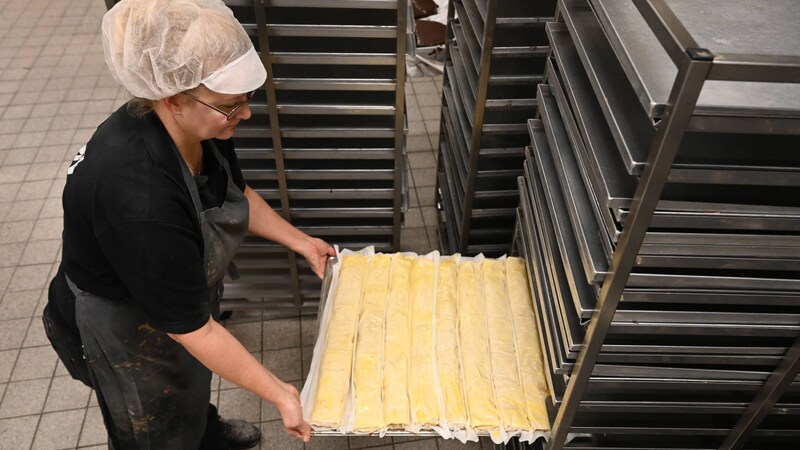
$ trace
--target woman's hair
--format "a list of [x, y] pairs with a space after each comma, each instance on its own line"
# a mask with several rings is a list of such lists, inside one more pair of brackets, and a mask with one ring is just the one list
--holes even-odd
[[[154, 111], [154, 104], [158, 101], [154, 100], [151, 100], [139, 97], [132, 97], [126, 104], [126, 111], [135, 117], [143, 117]], [[189, 89], [183, 92], [191, 93], [196, 95], [209, 90], [202, 84], [192, 89]]]

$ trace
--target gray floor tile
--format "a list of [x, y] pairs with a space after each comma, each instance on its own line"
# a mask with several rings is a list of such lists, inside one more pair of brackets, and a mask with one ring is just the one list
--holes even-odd
[[0, 321], [0, 350], [12, 349], [16, 349], [20, 348], [31, 320], [30, 318], [24, 318], [18, 319]]
[[349, 442], [347, 437], [343, 436], [314, 436], [311, 441], [305, 444], [305, 450], [349, 450]]
[[37, 379], [15, 382], [11, 382], [7, 384], [6, 392], [0, 405], [0, 418], [15, 417], [41, 413], [49, 386], [51, 379]]
[[422, 440], [414, 440], [406, 442], [395, 442], [394, 446], [395, 450], [437, 450], [437, 444], [436, 439], [424, 439]]
[[384, 438], [369, 436], [349, 436], [350, 444], [350, 448], [353, 449], [369, 448], [387, 446], [392, 446], [392, 437], [384, 437]]
[[23, 348], [38, 346], [51, 345], [45, 333], [43, 324], [40, 317], [34, 317], [30, 324], [23, 343]]
[[30, 240], [37, 240], [60, 239], [63, 226], [63, 218], [59, 217], [54, 217], [52, 218], [40, 219], [36, 221], [30, 236]]
[[286, 318], [266, 320], [263, 323], [263, 350], [271, 350], [301, 346], [300, 316], [293, 318]]
[[482, 448], [480, 442], [473, 442], [469, 441], [465, 443], [463, 443], [455, 439], [447, 439], [437, 438], [437, 445], [439, 450], [478, 450]]
[[61, 239], [56, 240], [50, 240], [32, 241], [28, 243], [22, 256], [19, 262], [20, 265], [27, 265], [53, 263], [60, 258]]
[[39, 289], [35, 290], [31, 290], [12, 292], [8, 292], [2, 296], [2, 301], [0, 301], [0, 320], [27, 318], [32, 316], [40, 299], [42, 291]]
[[21, 257], [26, 245], [24, 242], [16, 242], [18, 243], [0, 244], [0, 267], [15, 267]]
[[226, 324], [226, 327], [242, 344], [246, 349], [252, 352], [257, 352], [261, 351], [262, 339], [262, 326], [260, 322], [251, 322], [247, 323]]
[[11, 376], [11, 381], [18, 381], [45, 378], [50, 379], [53, 375], [56, 366], [57, 356], [55, 352], [51, 346], [47, 346], [24, 348], [20, 351], [17, 361]]
[[301, 319], [301, 340], [303, 346], [311, 345], [315, 344], [315, 341], [317, 329], [317, 316], [302, 316]]
[[20, 188], [16, 196], [16, 200], [22, 200], [43, 199], [48, 197], [54, 181], [51, 179], [45, 180], [25, 182]]
[[264, 450], [303, 450], [304, 446], [303, 442], [285, 432], [282, 422], [279, 420], [275, 421], [265, 422], [261, 424], [262, 437], [260, 449]]
[[0, 420], [0, 440], [2, 438], [3, 448], [14, 449], [29, 449], [33, 441], [37, 425], [39, 421], [39, 416], [27, 416]]
[[77, 445], [80, 433], [81, 424], [83, 423], [86, 410], [82, 409], [48, 413], [42, 415], [33, 443], [32, 450], [55, 450], [73, 447]]
[[217, 404], [220, 416], [230, 419], [241, 419], [253, 423], [257, 423], [261, 421], [261, 411], [260, 405], [261, 401], [259, 397], [243, 389], [238, 388], [236, 389], [219, 390], [219, 399]]
[[7, 383], [10, 379], [10, 377], [20, 351], [17, 349], [12, 349], [8, 350], [0, 351], [0, 383]]
[[100, 408], [95, 406], [87, 409], [84, 421], [82, 426], [80, 429], [80, 436], [78, 442], [78, 446], [105, 445], [108, 440], [108, 436], [104, 426]]
[[302, 379], [302, 364], [300, 348], [295, 348], [269, 351], [263, 352], [263, 364], [274, 374], [283, 381], [296, 381]]
[[8, 207], [9, 209], [4, 220], [7, 222], [12, 222], [26, 220], [36, 220], [44, 204], [44, 199], [35, 199], [37, 200], [16, 201], [10, 203]]
[[83, 408], [87, 407], [90, 398], [93, 394], [91, 389], [87, 387], [82, 383], [71, 378], [71, 376], [57, 376], [53, 378], [45, 403], [44, 412], [51, 412]]
[[26, 266], [18, 266], [7, 288], [8, 291], [18, 291], [32, 289], [41, 289], [46, 288], [50, 280], [49, 276], [52, 263], [48, 264], [38, 264]]

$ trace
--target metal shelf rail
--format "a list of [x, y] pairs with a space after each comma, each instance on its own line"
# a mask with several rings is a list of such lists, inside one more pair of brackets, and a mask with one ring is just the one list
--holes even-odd
[[[800, 11], [786, 0], [778, 0], [755, 12], [745, 0], [705, 1], [701, 12], [691, 0], [560, 0], [555, 21], [545, 27], [552, 49], [537, 96], [537, 118], [526, 123], [530, 141], [517, 186], [520, 196], [513, 241], [527, 261], [554, 414], [552, 433], [546, 448], [693, 448], [795, 448], [800, 436], [800, 234], [798, 190], [800, 157], [800, 30], [796, 28]], [[580, 436], [567, 444], [568, 435]]]
[[549, 49], [544, 31], [544, 24], [554, 16], [556, 0], [538, 0], [531, 2], [517, 2], [509, 0], [454, 0], [450, 2], [445, 58], [437, 180], [438, 228], [443, 250], [447, 253], [499, 255], [508, 252], [511, 242], [518, 196], [514, 180], [520, 175], [527, 137], [526, 121], [536, 110], [535, 87], [540, 81]]
[[[240, 125], [236, 138], [237, 152], [246, 182], [288, 220], [307, 233], [347, 248], [373, 246], [380, 251], [394, 251], [399, 245], [401, 220], [406, 207], [408, 186], [405, 141], [405, 57], [408, 0], [301, 0], [224, 0], [251, 37], [269, 74], [266, 84], [250, 104], [254, 117]], [[224, 308], [263, 308], [277, 311], [316, 313], [321, 286], [304, 259], [276, 244], [248, 236], [234, 260], [242, 277], [226, 280]]]

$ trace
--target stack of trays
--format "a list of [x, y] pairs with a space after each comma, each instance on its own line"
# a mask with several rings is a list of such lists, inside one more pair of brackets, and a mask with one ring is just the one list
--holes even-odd
[[[384, 252], [397, 247], [408, 186], [406, 173], [404, 95], [407, 0], [329, 0], [323, 1], [277, 0], [263, 3], [239, 0], [225, 0], [252, 38], [269, 73], [263, 92], [257, 93], [251, 105], [253, 117], [238, 127], [236, 138], [238, 156], [246, 182], [290, 222], [309, 234], [346, 247], [374, 246]], [[296, 258], [279, 245], [249, 236], [235, 259], [242, 278], [227, 282], [225, 297], [267, 301], [253, 302], [263, 307], [300, 306], [315, 312], [321, 286], [302, 258]]]
[[530, 2], [516, 2], [508, 0], [465, 0], [453, 2], [451, 10], [458, 17], [449, 21], [443, 92], [438, 167], [437, 189], [439, 208], [439, 233], [444, 249], [451, 253], [499, 255], [508, 252], [512, 240], [515, 208], [519, 200], [514, 181], [520, 174], [527, 139], [526, 120], [534, 115], [536, 107], [535, 86], [540, 82], [548, 52], [544, 23], [554, 15], [555, 0], [538, 0]]
[[[718, 448], [800, 334], [800, 198], [795, 194], [800, 186], [800, 84], [706, 82], [664, 188], [582, 398], [569, 432], [594, 434], [593, 445], [577, 440], [567, 448], [607, 447]], [[677, 70], [635, 6], [627, 0], [565, 0], [560, 3], [561, 23], [548, 23], [546, 29], [553, 53], [547, 62], [546, 83], [537, 87], [538, 119], [528, 121], [531, 146], [526, 149], [525, 174], [519, 178], [518, 244], [528, 263], [553, 404], [560, 407], [575, 362], [584, 347], [585, 333], [629, 215], [629, 210]], [[702, 46], [705, 32], [726, 43], [724, 23], [737, 20], [768, 21], [770, 31], [742, 53], [759, 53], [758, 48], [775, 48], [773, 32], [789, 42], [800, 42], [798, 10], [784, 2], [757, 14], [742, 2], [711, 3], [701, 16], [689, 1], [673, 0], [667, 3]], [[800, 378], [794, 379], [752, 437], [747, 448], [792, 448], [800, 437]], [[719, 117], [736, 126], [717, 126]]]

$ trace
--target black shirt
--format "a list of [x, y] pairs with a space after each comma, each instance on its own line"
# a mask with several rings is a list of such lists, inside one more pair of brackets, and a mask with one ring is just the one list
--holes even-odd
[[[206, 323], [209, 317], [208, 294], [203, 257], [204, 245], [197, 214], [184, 180], [174, 144], [156, 115], [151, 113], [143, 117], [133, 117], [124, 105], [103, 122], [70, 167], [63, 195], [64, 221], [62, 269], [81, 290], [112, 300], [138, 303], [143, 309], [151, 326], [164, 332], [183, 333], [194, 331]], [[227, 183], [225, 171], [209, 151], [208, 142], [204, 142], [204, 164], [207, 180], [199, 179], [204, 207], [219, 205], [224, 199]], [[216, 146], [229, 163], [234, 183], [243, 189], [245, 185], [231, 141], [214, 140]], [[59, 311], [74, 314], [73, 299], [60, 299]], [[73, 323], [75, 317], [67, 317]]]

